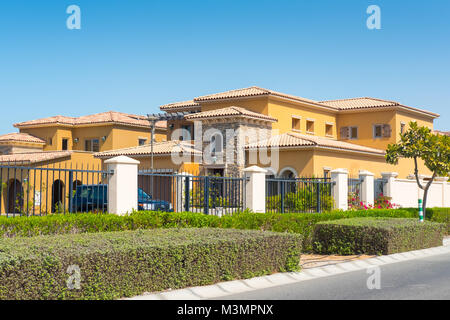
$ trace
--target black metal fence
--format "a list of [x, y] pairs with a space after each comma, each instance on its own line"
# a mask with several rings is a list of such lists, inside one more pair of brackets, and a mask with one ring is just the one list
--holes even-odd
[[333, 209], [334, 201], [331, 194], [333, 183], [330, 178], [300, 178], [292, 179], [266, 178], [266, 212], [275, 213], [292, 213], [319, 212], [329, 211]]
[[140, 192], [139, 199], [139, 206], [140, 210], [153, 210], [185, 212], [199, 212], [211, 215], [217, 215], [230, 214], [244, 210], [245, 202], [245, 178], [210, 176], [201, 176], [186, 174], [180, 174], [169, 172], [161, 172], [139, 171], [138, 182]]
[[1, 183], [0, 194], [0, 214], [10, 216], [29, 216], [77, 212], [100, 212], [107, 211], [107, 182], [110, 172], [89, 166], [76, 168], [50, 166], [44, 167], [31, 167], [8, 165], [0, 165], [0, 179]]

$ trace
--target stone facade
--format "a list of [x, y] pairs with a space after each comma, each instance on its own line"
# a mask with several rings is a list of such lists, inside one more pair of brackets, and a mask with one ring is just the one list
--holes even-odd
[[[198, 144], [199, 134], [201, 131], [201, 147], [203, 151], [203, 158], [202, 162], [205, 174], [216, 172], [223, 169], [224, 176], [242, 176], [242, 171], [245, 166], [245, 153], [244, 146], [247, 144], [270, 138], [272, 130], [271, 123], [262, 121], [244, 118], [228, 118], [226, 119], [219, 119], [204, 121], [196, 121], [195, 125], [196, 137], [196, 141]], [[214, 153], [212, 141], [219, 138], [219, 145], [222, 145], [222, 150], [217, 150]]]

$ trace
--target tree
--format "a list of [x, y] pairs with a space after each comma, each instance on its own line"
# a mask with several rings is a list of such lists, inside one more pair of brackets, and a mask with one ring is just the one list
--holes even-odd
[[[386, 153], [386, 162], [392, 164], [398, 164], [399, 157], [413, 159], [414, 163], [414, 173], [418, 187], [424, 191], [423, 198], [423, 212], [425, 216], [428, 192], [431, 185], [437, 176], [448, 176], [450, 173], [450, 137], [445, 135], [433, 134], [429, 128], [425, 127], [419, 127], [416, 122], [409, 122], [410, 128], [404, 133], [400, 135], [401, 140], [396, 144], [389, 144]], [[432, 172], [432, 176], [424, 186], [419, 178], [418, 165], [418, 159], [422, 160], [427, 168]]]

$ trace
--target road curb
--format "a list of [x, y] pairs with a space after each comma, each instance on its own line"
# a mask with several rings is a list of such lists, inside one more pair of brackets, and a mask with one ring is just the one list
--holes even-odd
[[213, 285], [198, 287], [194, 287], [176, 290], [154, 293], [145, 294], [127, 299], [125, 300], [198, 300], [218, 298], [240, 293], [290, 284], [356, 271], [368, 269], [390, 264], [432, 256], [450, 253], [450, 243], [446, 242], [444, 246], [389, 255], [376, 257], [360, 260], [338, 263], [320, 267], [305, 269], [300, 272], [281, 273], [248, 279], [231, 281], [219, 283]]

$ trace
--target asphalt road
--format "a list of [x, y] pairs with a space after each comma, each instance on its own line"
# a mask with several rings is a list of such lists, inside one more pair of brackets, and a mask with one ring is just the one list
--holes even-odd
[[[380, 275], [379, 279], [380, 289], [369, 289], [367, 284], [369, 276], [373, 280], [374, 273], [369, 274], [366, 270], [355, 271], [286, 285], [237, 294], [220, 298], [226, 300], [315, 300], [325, 299], [374, 300], [381, 299], [394, 300], [417, 299], [435, 300], [450, 299], [450, 253], [439, 255], [380, 266]], [[375, 282], [370, 281], [373, 285]]]

